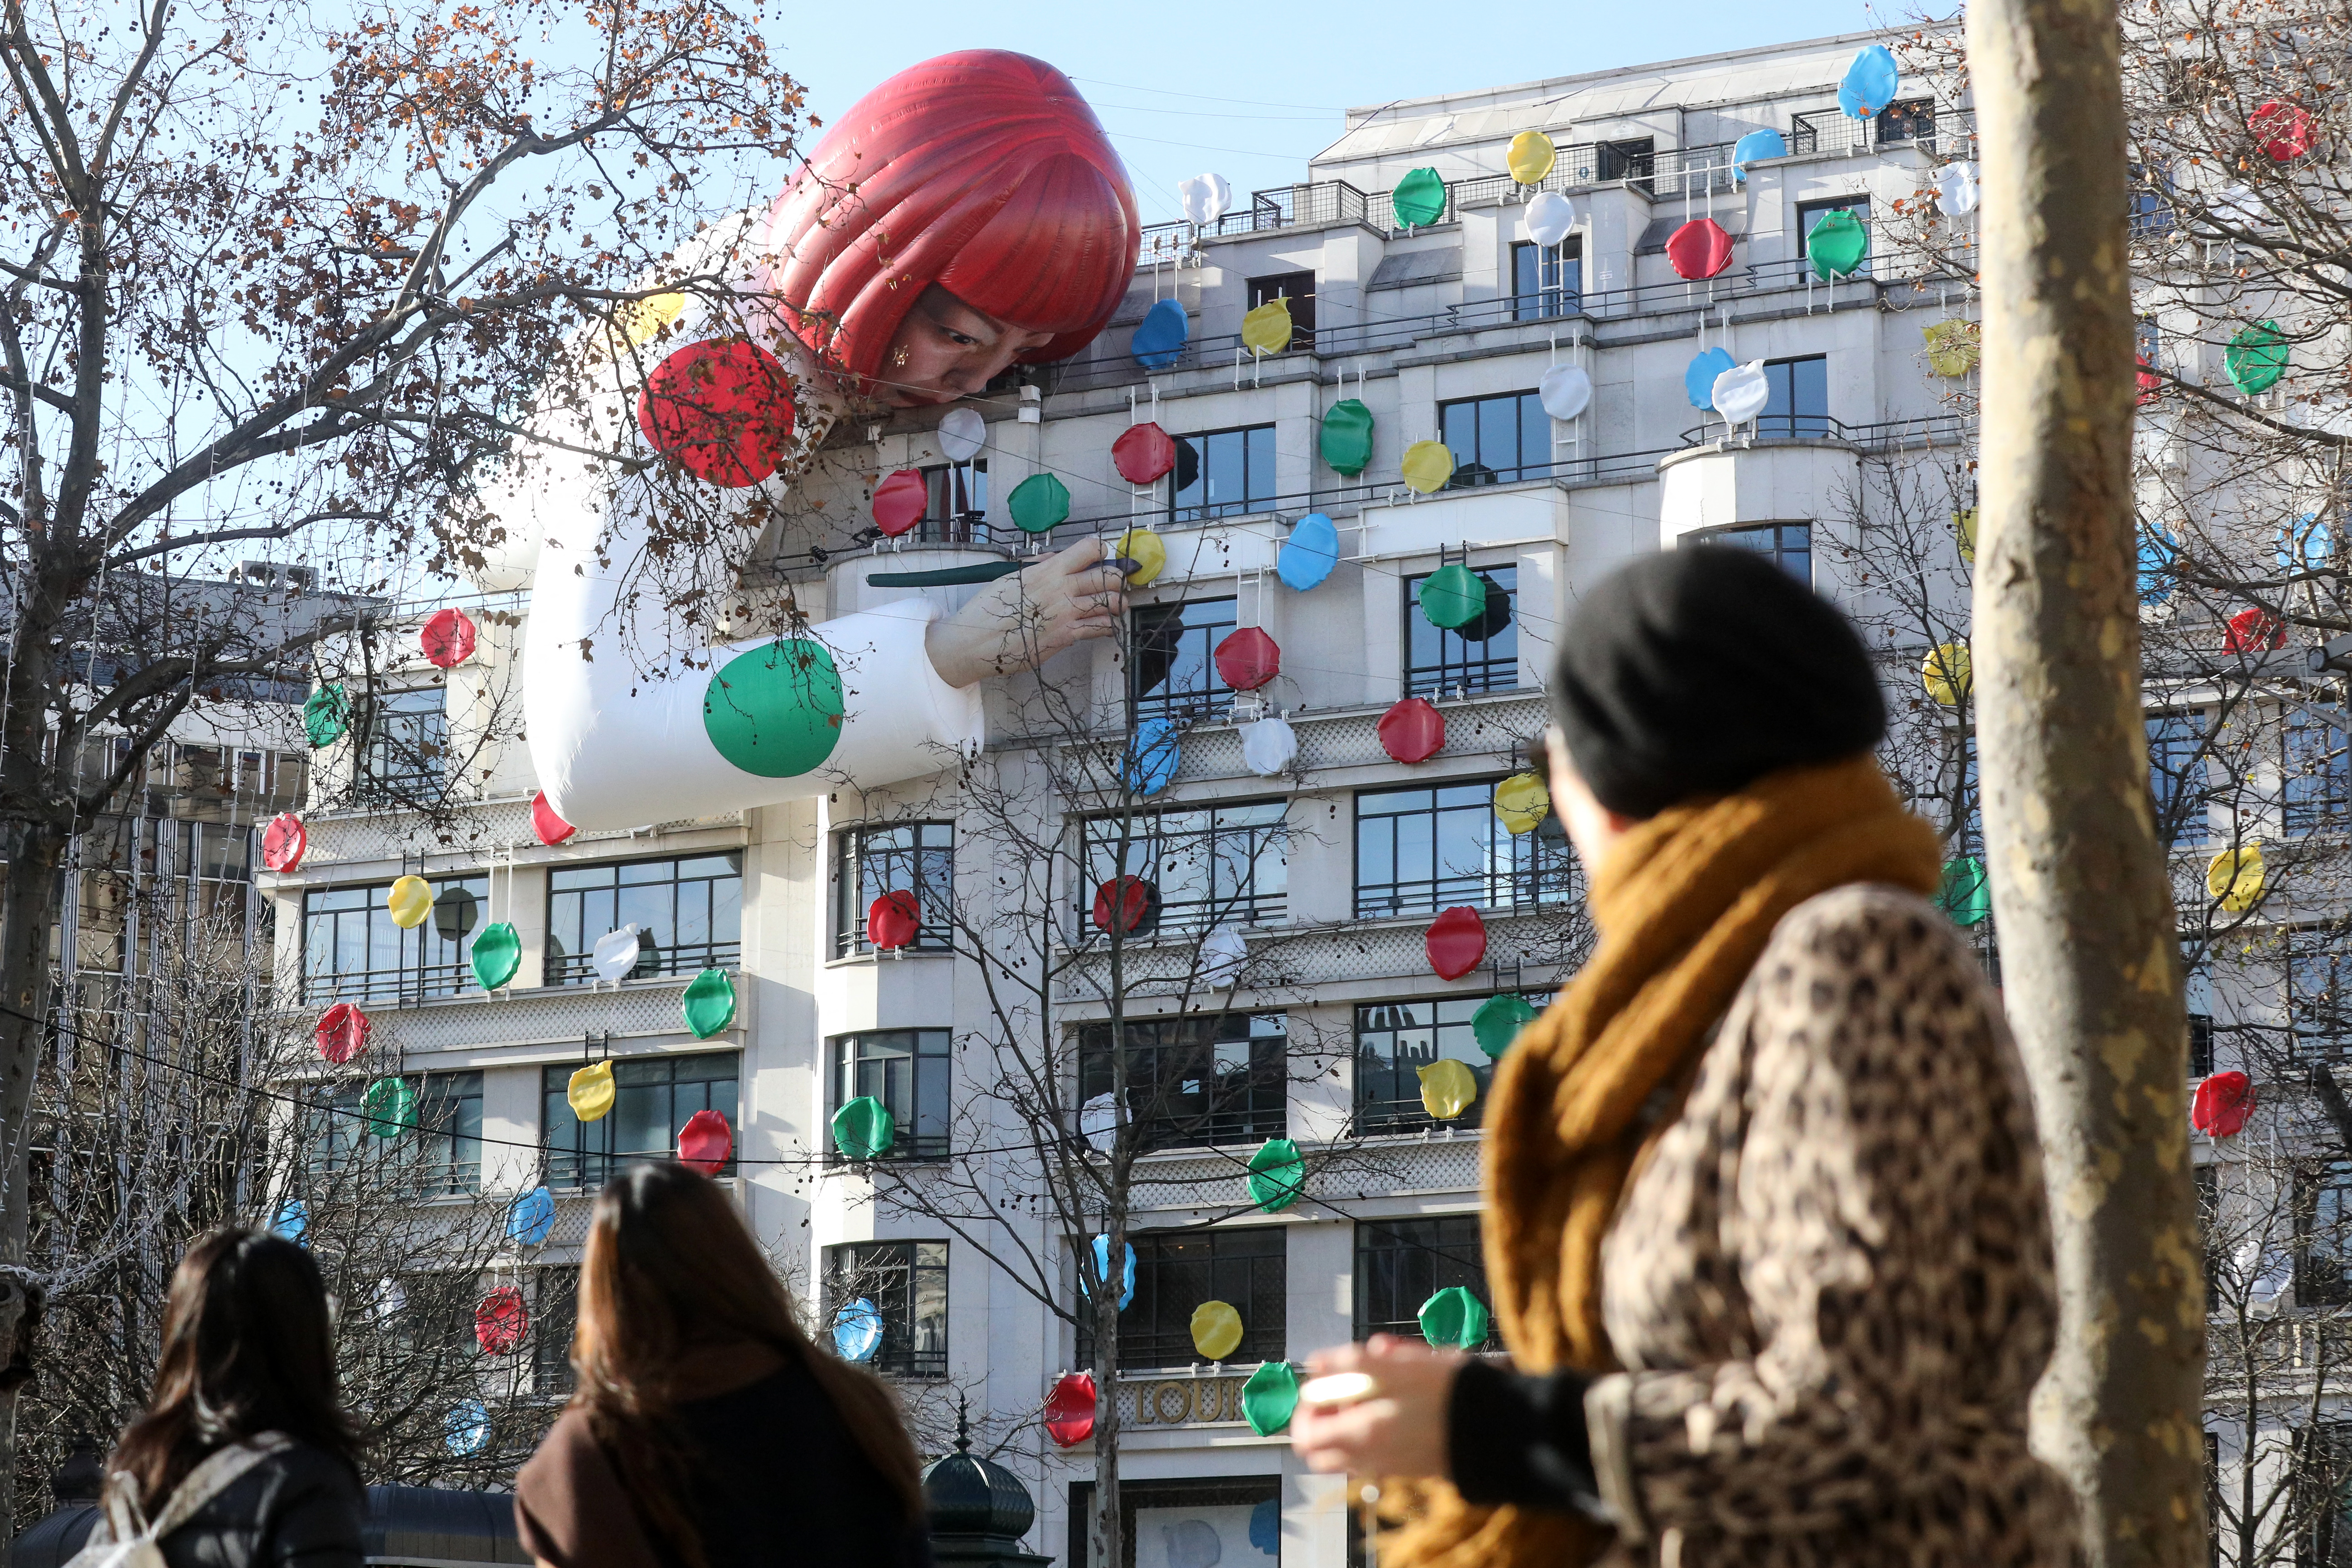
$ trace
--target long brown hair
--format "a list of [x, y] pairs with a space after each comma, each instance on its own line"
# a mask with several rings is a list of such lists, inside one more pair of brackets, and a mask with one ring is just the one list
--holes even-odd
[[142, 1510], [151, 1517], [198, 1463], [215, 1449], [268, 1432], [279, 1432], [332, 1453], [356, 1470], [357, 1439], [341, 1407], [327, 1295], [315, 1261], [306, 1249], [277, 1235], [222, 1227], [201, 1238], [182, 1258], [169, 1289], [156, 1375], [149, 1409], [124, 1430], [107, 1468], [133, 1477]]
[[578, 1380], [572, 1404], [585, 1412], [593, 1436], [614, 1459], [628, 1491], [689, 1568], [707, 1568], [700, 1540], [686, 1505], [688, 1449], [671, 1422], [680, 1355], [692, 1347], [745, 1342], [768, 1346], [811, 1373], [866, 1457], [898, 1495], [910, 1521], [922, 1508], [918, 1459], [890, 1395], [877, 1380], [815, 1349], [796, 1321], [788, 1294], [730, 1201], [714, 1182], [680, 1164], [666, 1162], [633, 1166], [606, 1184], [595, 1204], [583, 1266], [572, 1359]]

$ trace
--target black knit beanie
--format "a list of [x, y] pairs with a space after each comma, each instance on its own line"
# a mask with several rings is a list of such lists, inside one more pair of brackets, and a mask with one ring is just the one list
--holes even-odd
[[1646, 556], [1612, 574], [1591, 590], [1566, 625], [1549, 694], [1550, 708], [1576, 768], [1604, 806], [1632, 817], [1647, 817], [1694, 795], [1730, 793], [1784, 767], [1832, 761], [1872, 748], [1885, 732], [1885, 707], [1871, 661], [1856, 632], [1838, 610], [1759, 553], [1732, 547], [1699, 545]]

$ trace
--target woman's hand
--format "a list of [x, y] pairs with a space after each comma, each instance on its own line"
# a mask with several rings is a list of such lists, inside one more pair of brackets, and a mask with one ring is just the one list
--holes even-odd
[[1448, 1476], [1447, 1415], [1454, 1380], [1468, 1358], [1461, 1352], [1434, 1350], [1420, 1342], [1378, 1333], [1365, 1343], [1317, 1352], [1307, 1362], [1311, 1375], [1359, 1371], [1371, 1375], [1376, 1388], [1372, 1396], [1350, 1405], [1335, 1406], [1299, 1405], [1289, 1426], [1294, 1448], [1313, 1471], [1407, 1478]]
[[989, 677], [1033, 668], [1078, 642], [1117, 636], [1126, 612], [1125, 577], [1100, 540], [1089, 538], [987, 586], [961, 609], [931, 624], [925, 644], [934, 669], [950, 686], [964, 687]]

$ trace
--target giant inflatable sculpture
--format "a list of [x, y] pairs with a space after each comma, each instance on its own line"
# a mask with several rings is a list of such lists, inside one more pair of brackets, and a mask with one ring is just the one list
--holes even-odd
[[998, 581], [955, 613], [921, 595], [747, 641], [711, 642], [712, 599], [653, 586], [647, 558], [671, 549], [664, 522], [684, 511], [759, 517], [761, 501], [804, 470], [835, 423], [877, 408], [945, 404], [976, 393], [1009, 365], [1075, 354], [1106, 325], [1130, 281], [1140, 237], [1132, 189], [1097, 121], [1066, 77], [1044, 62], [1002, 51], [963, 51], [924, 62], [878, 86], [835, 123], [772, 209], [719, 224], [648, 277], [624, 325], [582, 338], [577, 378], [541, 395], [496, 504], [516, 550], [505, 563], [519, 574], [537, 552], [524, 657], [525, 722], [532, 761], [551, 807], [574, 827], [614, 827], [731, 811], [932, 773], [984, 739], [980, 682], [1114, 629], [1124, 606], [1120, 574], [1091, 540]]

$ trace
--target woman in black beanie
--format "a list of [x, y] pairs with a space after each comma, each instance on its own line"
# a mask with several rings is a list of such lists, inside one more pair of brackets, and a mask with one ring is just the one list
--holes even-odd
[[1905, 809], [1871, 757], [1885, 714], [1867, 652], [1839, 612], [1757, 555], [1705, 546], [1643, 559], [1599, 584], [1566, 631], [1551, 691], [1553, 802], [1586, 867], [1601, 946], [1561, 998], [1515, 1041], [1497, 1072], [1483, 1145], [1485, 1258], [1510, 1369], [1386, 1336], [1314, 1358], [1315, 1370], [1369, 1373], [1369, 1396], [1301, 1409], [1292, 1436], [1312, 1468], [1419, 1479], [1382, 1489], [1403, 1528], [1381, 1551], [1382, 1565], [1583, 1563], [1614, 1544], [1632, 1560], [1760, 1568], [2061, 1565], [2078, 1557], [2069, 1492], [2025, 1447], [2026, 1403], [2053, 1342], [2055, 1307], [2046, 1205], [2028, 1094], [1995, 998], [1969, 948], [1931, 902], [1941, 859], [1936, 834]]

